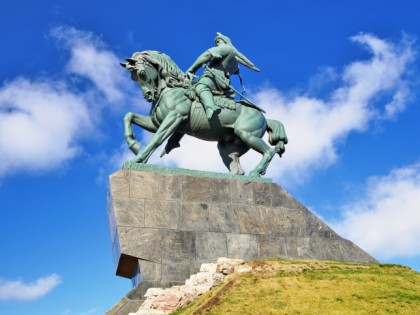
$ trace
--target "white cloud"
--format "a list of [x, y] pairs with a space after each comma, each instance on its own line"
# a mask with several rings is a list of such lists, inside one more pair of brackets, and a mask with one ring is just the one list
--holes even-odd
[[[302, 181], [318, 169], [328, 167], [336, 161], [338, 147], [351, 132], [361, 132], [367, 129], [371, 121], [395, 118], [398, 113], [404, 110], [410, 97], [406, 75], [414, 56], [411, 42], [404, 38], [399, 42], [393, 42], [380, 39], [370, 34], [360, 34], [350, 39], [361, 45], [372, 53], [372, 57], [367, 60], [353, 62], [344, 68], [341, 74], [328, 67], [328, 80], [336, 80], [342, 84], [330, 93], [329, 97], [325, 99], [310, 97], [305, 94], [288, 97], [279, 90], [272, 88], [264, 89], [253, 95], [254, 102], [267, 111], [267, 118], [280, 120], [284, 123], [290, 142], [286, 147], [286, 152], [280, 161], [276, 155], [268, 170], [267, 177], [280, 178], [283, 184]], [[181, 142], [181, 147], [165, 158], [163, 163], [192, 168], [226, 172], [226, 170], [219, 156], [215, 143], [209, 143], [186, 136]], [[241, 160], [247, 173], [253, 169], [262, 157], [251, 150]], [[161, 149], [154, 153], [150, 162], [162, 162], [158, 157]], [[310, 89], [316, 85], [312, 81]]]
[[343, 220], [331, 224], [341, 235], [351, 240], [379, 259], [387, 259], [397, 257], [409, 257], [420, 255], [420, 163], [414, 165], [392, 170], [388, 175], [380, 177], [373, 177], [368, 180], [366, 192], [360, 199], [343, 207]]
[[86, 102], [82, 97], [69, 91], [63, 82], [53, 82], [45, 81], [31, 82], [24, 78], [20, 78], [5, 84], [0, 90], [0, 175], [16, 171], [39, 171], [48, 170], [58, 166], [65, 160], [72, 158], [80, 149], [77, 141], [84, 133], [90, 129], [89, 114]]
[[268, 175], [279, 178], [284, 182], [294, 182], [303, 180], [316, 169], [328, 167], [336, 161], [338, 146], [344, 142], [349, 133], [365, 131], [372, 120], [392, 119], [404, 109], [410, 99], [410, 94], [405, 77], [414, 55], [410, 42], [404, 39], [397, 43], [389, 42], [368, 34], [361, 34], [351, 39], [368, 49], [373, 55], [371, 59], [364, 61], [356, 61], [345, 67], [341, 77], [343, 84], [334, 90], [327, 99], [312, 98], [308, 96], [302, 95], [287, 97], [276, 89], [265, 89], [255, 95], [255, 101], [267, 110], [269, 118], [274, 118], [282, 121], [285, 125], [289, 140], [284, 157], [280, 162], [274, 163], [270, 166]]
[[113, 103], [120, 102], [124, 99], [124, 86], [127, 82], [128, 75], [124, 77], [124, 72], [119, 63], [120, 61], [112, 51], [106, 49], [105, 44], [97, 37], [93, 33], [79, 30], [72, 27], [61, 26], [52, 29], [51, 34], [55, 38], [62, 44], [64, 48], [70, 51], [70, 56], [67, 67], [70, 72], [86, 78], [93, 82], [96, 88], [105, 95], [108, 101]]
[[[0, 176], [18, 171], [46, 171], [58, 167], [81, 151], [80, 139], [86, 137], [93, 128], [93, 124], [96, 128], [100, 121], [100, 113], [106, 106], [125, 103], [129, 101], [131, 105], [138, 108], [145, 103], [139, 97], [133, 98], [132, 94], [125, 95], [124, 85], [130, 77], [119, 65], [119, 61], [113, 52], [107, 49], [102, 41], [91, 33], [78, 30], [73, 27], [55, 27], [51, 33], [61, 46], [70, 52], [66, 68], [72, 73], [90, 80], [94, 85], [75, 84], [69, 89], [69, 84], [63, 80], [41, 78], [29, 80], [23, 77], [17, 78], [0, 86]], [[91, 134], [91, 138], [97, 135], [99, 131]], [[81, 83], [76, 81], [71, 83]]]
[[[227, 172], [227, 169], [224, 165], [218, 151], [216, 142], [208, 142], [186, 135], [181, 139], [181, 147], [175, 149], [160, 159], [160, 155], [166, 144], [166, 143], [156, 150], [155, 154], [150, 158], [149, 163], [171, 166], [175, 165], [181, 168], [199, 170], [207, 170], [219, 172]], [[142, 140], [146, 146], [149, 140], [145, 141], [143, 137]], [[153, 134], [150, 134], [146, 137], [150, 139]]]
[[11, 300], [20, 301], [27, 301], [39, 299], [47, 294], [52, 291], [55, 287], [61, 283], [61, 277], [53, 273], [52, 275], [41, 278], [32, 283], [25, 283], [19, 280], [15, 281], [0, 281], [0, 300], [7, 301]]
[[[161, 145], [150, 158], [148, 162], [150, 164], [156, 165], [175, 166], [181, 168], [197, 170], [207, 170], [221, 172], [225, 172], [227, 171], [218, 153], [216, 142], [207, 142], [185, 135], [181, 141], [181, 147], [173, 150], [170, 154], [160, 158], [160, 155], [166, 144], [166, 142]], [[124, 142], [120, 147], [120, 149], [113, 154], [110, 160], [110, 168], [114, 169], [116, 168], [120, 169], [124, 162], [132, 160], [135, 156]], [[147, 131], [140, 131], [134, 127], [136, 130], [137, 138], [141, 145], [142, 150], [150, 141], [153, 135], [154, 134]]]

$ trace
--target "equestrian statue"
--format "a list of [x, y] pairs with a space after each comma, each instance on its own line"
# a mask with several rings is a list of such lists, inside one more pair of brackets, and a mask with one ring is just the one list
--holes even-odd
[[[288, 141], [282, 122], [265, 118], [264, 111], [246, 98], [231, 85], [230, 76], [238, 75], [242, 85], [242, 78], [239, 72], [239, 63], [255, 71], [259, 71], [252, 62], [236, 49], [228, 37], [218, 33], [215, 39], [216, 46], [209, 49], [199, 56], [185, 74], [166, 54], [152, 50], [133, 53], [132, 58], [126, 58], [126, 62], [120, 64], [130, 72], [132, 80], [138, 83], [146, 100], [151, 103], [150, 115], [146, 116], [130, 112], [124, 117], [125, 139], [130, 149], [136, 156], [132, 161], [138, 163], [146, 163], [152, 154], [164, 141], [168, 140], [161, 157], [180, 145], [181, 138], [186, 134], [207, 141], [216, 141], [222, 161], [232, 174], [244, 175], [239, 158], [251, 148], [263, 155], [261, 160], [248, 176], [257, 177], [264, 175], [270, 162], [276, 153], [281, 157]], [[134, 139], [133, 123], [154, 134], [149, 143], [141, 151], [139, 142]], [[197, 81], [195, 73], [202, 66], [206, 69]], [[270, 147], [261, 137], [268, 131]], [[235, 94], [240, 96], [241, 100], [235, 100]]]

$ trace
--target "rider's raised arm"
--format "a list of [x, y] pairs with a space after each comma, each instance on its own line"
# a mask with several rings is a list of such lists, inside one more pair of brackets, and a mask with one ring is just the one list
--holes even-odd
[[192, 73], [194, 74], [198, 69], [206, 63], [212, 60], [212, 54], [208, 51], [206, 51], [202, 54], [201, 54], [193, 64], [187, 71], [187, 72]]
[[212, 61], [220, 59], [230, 54], [231, 48], [227, 45], [223, 44], [216, 47], [213, 47], [204, 52], [202, 55], [200, 55], [190, 68], [186, 72], [194, 73], [202, 66], [206, 63]]

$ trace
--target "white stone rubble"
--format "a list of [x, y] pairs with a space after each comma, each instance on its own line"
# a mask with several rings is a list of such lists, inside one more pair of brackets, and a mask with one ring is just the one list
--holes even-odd
[[212, 263], [202, 264], [199, 273], [192, 275], [185, 281], [185, 285], [179, 286], [175, 286], [166, 289], [156, 288], [149, 288], [144, 295], [146, 299], [136, 313], [129, 313], [129, 315], [162, 315], [167, 314], [174, 310], [189, 304], [194, 301], [194, 299], [208, 291], [213, 287], [222, 282], [225, 276], [235, 272], [250, 272], [253, 267], [245, 265], [243, 260], [239, 259], [219, 258], [216, 263]]

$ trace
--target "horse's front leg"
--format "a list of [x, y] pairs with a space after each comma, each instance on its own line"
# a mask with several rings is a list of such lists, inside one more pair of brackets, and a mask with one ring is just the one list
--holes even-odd
[[135, 140], [135, 135], [132, 126], [134, 124], [139, 126], [146, 130], [153, 132], [157, 132], [157, 127], [153, 123], [149, 116], [145, 116], [131, 112], [130, 112], [125, 115], [124, 120], [124, 126], [125, 132], [124, 130], [125, 139], [130, 149], [134, 154], [138, 154], [140, 147], [140, 143]]
[[147, 163], [147, 161], [153, 152], [172, 134], [177, 130], [182, 123], [188, 116], [175, 111], [173, 111], [167, 115], [156, 132], [147, 146], [140, 152], [136, 156], [132, 161], [139, 163]]

